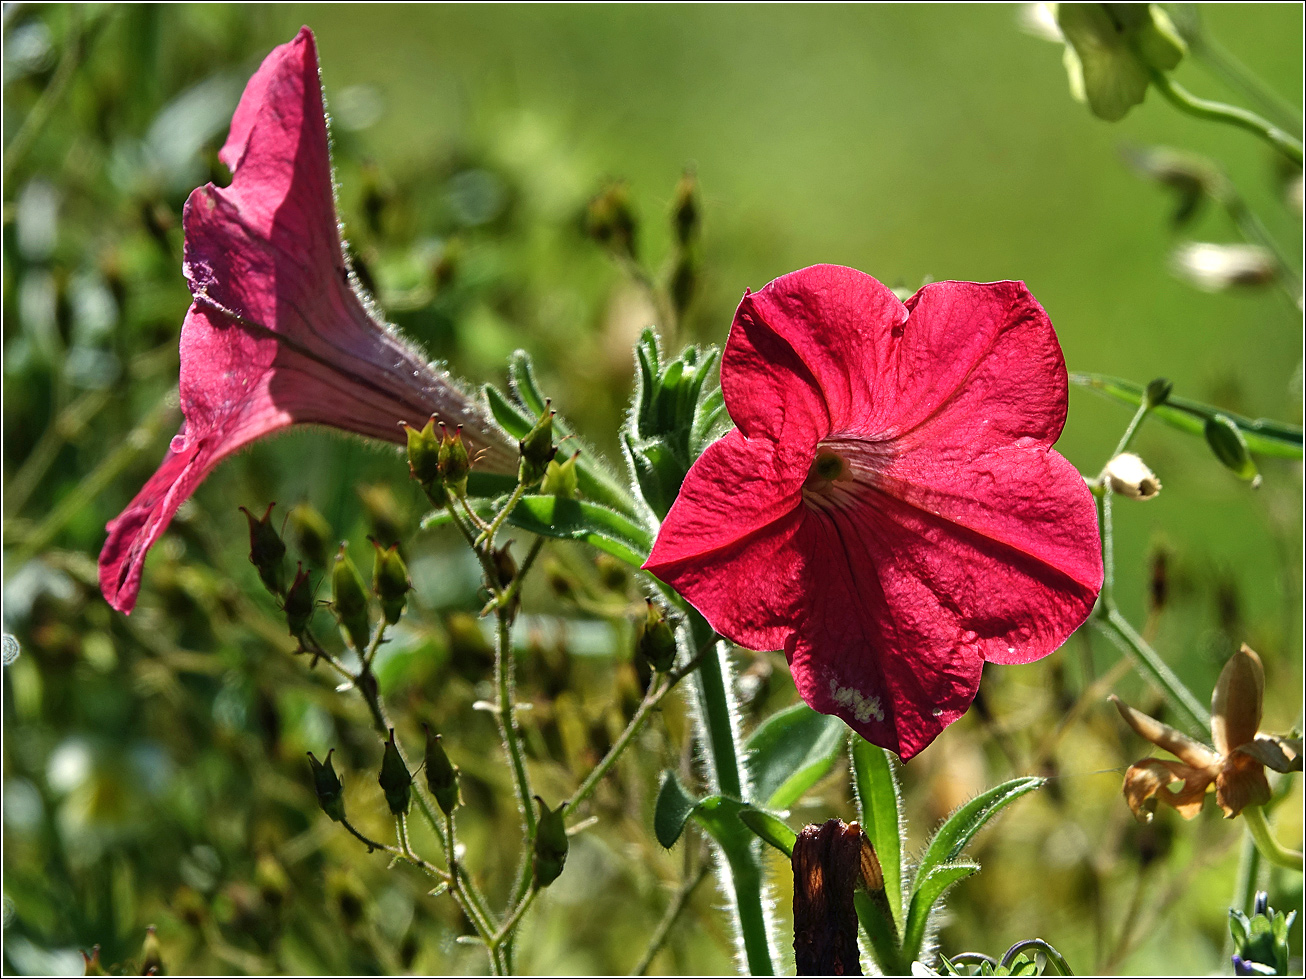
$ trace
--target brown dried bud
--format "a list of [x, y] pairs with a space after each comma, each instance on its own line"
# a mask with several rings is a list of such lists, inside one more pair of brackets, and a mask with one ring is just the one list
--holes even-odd
[[860, 827], [832, 819], [821, 825], [809, 825], [799, 833], [792, 852], [794, 883], [794, 947], [798, 975], [862, 975], [857, 944], [858, 923], [854, 906], [854, 892], [863, 875], [862, 838]]

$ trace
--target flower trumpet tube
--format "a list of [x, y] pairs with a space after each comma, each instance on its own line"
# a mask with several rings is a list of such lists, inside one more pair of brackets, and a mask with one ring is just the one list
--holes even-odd
[[984, 663], [1026, 663], [1053, 652], [1089, 615], [1104, 578], [1094, 500], [1080, 473], [1051, 447], [1061, 432], [1067, 407], [1067, 380], [1062, 353], [1047, 315], [1021, 283], [938, 282], [925, 287], [904, 304], [870, 275], [835, 266], [816, 266], [787, 275], [743, 297], [722, 359], [722, 389], [735, 429], [710, 446], [693, 465], [661, 528], [645, 568], [678, 590], [724, 636], [751, 649], [784, 648], [800, 695], [814, 709], [839, 716], [866, 739], [910, 759], [972, 704]]
[[406, 440], [400, 422], [422, 423], [433, 414], [450, 426], [460, 426], [478, 467], [511, 474], [517, 457], [477, 403], [379, 319], [357, 285], [345, 257], [334, 200], [327, 126], [313, 34], [305, 27], [291, 42], [272, 50], [246, 87], [219, 155], [233, 175], [229, 187], [201, 186], [190, 195], [184, 210], [184, 270], [193, 298], [181, 330], [179, 391], [184, 420], [157, 472], [109, 527], [99, 564], [101, 590], [111, 606], [128, 613], [135, 605], [146, 555], [181, 505], [222, 459], [253, 441], [293, 425], [319, 424], [398, 444]]

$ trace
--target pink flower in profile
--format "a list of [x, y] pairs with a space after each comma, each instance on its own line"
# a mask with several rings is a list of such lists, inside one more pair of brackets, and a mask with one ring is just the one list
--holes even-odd
[[864, 738], [909, 759], [967, 710], [977, 692], [983, 663], [1026, 663], [1051, 653], [1087, 618], [1104, 578], [1094, 502], [1081, 474], [1051, 447], [1064, 427], [1068, 385], [1062, 353], [1047, 315], [1020, 282], [929, 284], [904, 304], [874, 278], [847, 268], [817, 265], [782, 277], [742, 299], [722, 360], [722, 388], [735, 429], [709, 447], [692, 467], [659, 532], [646, 568], [679, 591], [724, 636], [750, 649], [784, 648], [800, 695], [814, 709], [841, 717]]
[[422, 422], [433, 413], [450, 425], [463, 424], [466, 442], [486, 469], [512, 473], [517, 459], [474, 402], [375, 317], [356, 287], [344, 255], [334, 200], [327, 130], [314, 36], [304, 27], [294, 40], [273, 50], [247, 85], [219, 156], [233, 174], [228, 188], [207, 185], [194, 191], [184, 206], [184, 270], [194, 299], [181, 330], [180, 400], [185, 419], [158, 471], [109, 527], [99, 564], [101, 590], [112, 607], [130, 613], [138, 595], [145, 556], [182, 504], [220, 460], [254, 440], [295, 424], [321, 424], [392, 442], [404, 442], [400, 421]]

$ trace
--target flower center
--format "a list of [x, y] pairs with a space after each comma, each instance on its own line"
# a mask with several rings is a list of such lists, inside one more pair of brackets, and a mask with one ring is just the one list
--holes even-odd
[[870, 440], [836, 436], [819, 443], [803, 487], [803, 498], [809, 505], [822, 510], [834, 508], [845, 509], [879, 482], [879, 475], [887, 461], [885, 444]]

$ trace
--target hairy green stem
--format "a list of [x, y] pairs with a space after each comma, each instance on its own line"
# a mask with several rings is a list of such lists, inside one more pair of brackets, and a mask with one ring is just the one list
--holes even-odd
[[[692, 612], [688, 631], [693, 647], [704, 653], [695, 676], [702, 746], [706, 756], [713, 788], [726, 796], [743, 801], [748, 799], [748, 781], [736, 732], [732, 705], [727, 686], [728, 667], [724, 660], [727, 651], [706, 621]], [[746, 963], [750, 973], [756, 975], [774, 975], [763, 890], [762, 868], [756, 840], [749, 842], [717, 843], [726, 862], [724, 883], [729, 889]]]
[[1191, 53], [1233, 88], [1240, 89], [1247, 97], [1260, 104], [1261, 109], [1267, 114], [1275, 117], [1277, 124], [1300, 137], [1302, 126], [1300, 113], [1294, 106], [1272, 89], [1258, 76], [1221, 45], [1201, 30], [1197, 35], [1188, 39]]
[[1161, 93], [1180, 110], [1199, 119], [1220, 122], [1238, 127], [1257, 135], [1291, 160], [1300, 165], [1303, 161], [1303, 146], [1300, 140], [1256, 114], [1242, 108], [1204, 99], [1194, 96], [1172, 79], [1167, 73], [1154, 69], [1152, 73], [1153, 82]]
[[1112, 458], [1127, 451], [1142, 423], [1151, 409], [1146, 394], [1138, 408], [1112, 454]]
[[1302, 873], [1303, 869], [1303, 853], [1291, 850], [1281, 845], [1273, 836], [1261, 806], [1249, 806], [1241, 812], [1251, 837], [1261, 855], [1272, 864]]
[[494, 517], [490, 523], [473, 542], [472, 546], [478, 549], [483, 546], [488, 551], [493, 550], [495, 534], [525, 494], [526, 490], [525, 484], [519, 481], [516, 487], [506, 503]]
[[527, 841], [533, 840], [536, 832], [536, 816], [532, 801], [533, 797], [515, 715], [515, 662], [511, 645], [510, 630], [506, 610], [500, 608], [496, 613], [497, 622], [495, 652], [495, 671], [498, 702], [496, 716], [512, 773], [519, 806], [522, 811]]

